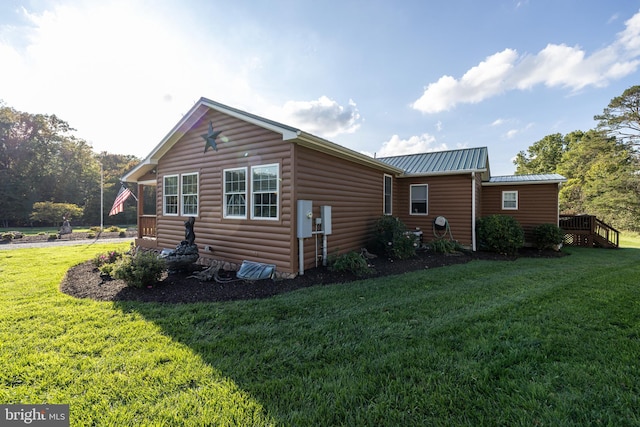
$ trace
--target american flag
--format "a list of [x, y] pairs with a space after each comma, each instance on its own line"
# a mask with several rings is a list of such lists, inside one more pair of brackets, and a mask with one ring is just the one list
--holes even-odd
[[122, 186], [118, 193], [111, 209], [108, 216], [112, 216], [117, 214], [123, 212], [124, 208], [124, 203], [132, 194], [131, 190]]

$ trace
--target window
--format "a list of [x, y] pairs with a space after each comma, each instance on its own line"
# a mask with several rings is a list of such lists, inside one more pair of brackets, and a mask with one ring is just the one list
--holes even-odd
[[247, 184], [246, 180], [247, 168], [240, 168], [238, 169], [230, 169], [224, 171], [224, 218], [246, 218], [246, 200]]
[[182, 216], [198, 216], [198, 173], [191, 173], [189, 174], [183, 174], [181, 177], [182, 182], [181, 191], [182, 196], [181, 197], [182, 202], [181, 207]]
[[410, 208], [411, 210], [410, 215], [428, 215], [428, 184], [421, 184], [419, 185], [411, 185], [410, 188], [411, 205]]
[[279, 168], [277, 164], [267, 165], [252, 167], [251, 175], [252, 213], [251, 217], [257, 219], [278, 219], [278, 205], [279, 183]]
[[518, 210], [518, 191], [502, 191], [502, 210]]
[[383, 195], [384, 199], [383, 206], [383, 215], [392, 215], [392, 176], [384, 174], [384, 181], [383, 186], [384, 184]]
[[163, 215], [178, 215], [178, 175], [171, 175], [169, 176], [165, 176], [163, 180]]

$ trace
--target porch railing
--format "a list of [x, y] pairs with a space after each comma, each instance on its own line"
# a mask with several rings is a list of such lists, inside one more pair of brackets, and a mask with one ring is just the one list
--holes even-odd
[[592, 215], [561, 215], [559, 221], [559, 227], [565, 231], [565, 244], [576, 246], [586, 246], [591, 247], [595, 246], [613, 248], [619, 247], [619, 231]]
[[149, 237], [156, 238], [157, 236], [156, 215], [142, 215], [138, 217], [138, 237], [140, 238]]

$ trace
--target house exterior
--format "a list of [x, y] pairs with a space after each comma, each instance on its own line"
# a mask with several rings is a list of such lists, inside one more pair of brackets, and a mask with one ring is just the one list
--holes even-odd
[[138, 203], [138, 245], [154, 248], [174, 248], [184, 237], [184, 221], [195, 216], [196, 243], [203, 263], [224, 262], [236, 265], [248, 260], [276, 265], [277, 271], [286, 275], [302, 274], [322, 261], [322, 255], [340, 253], [365, 247], [372, 238], [373, 223], [383, 214], [397, 216], [409, 227], [423, 230], [425, 241], [429, 241], [433, 220], [438, 216], [447, 217], [453, 237], [463, 245], [475, 250], [475, 219], [495, 212], [513, 215], [527, 228], [545, 222], [558, 223], [558, 187], [565, 179], [558, 175], [546, 175], [490, 178], [488, 153], [485, 147], [375, 159], [295, 128], [206, 99], [202, 97], [141, 163], [123, 177], [123, 181], [137, 184], [140, 195], [146, 185], [156, 187], [156, 212], [144, 212], [141, 197]]

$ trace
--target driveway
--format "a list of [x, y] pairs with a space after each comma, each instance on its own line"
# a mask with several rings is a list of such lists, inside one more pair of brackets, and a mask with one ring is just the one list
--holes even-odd
[[86, 239], [56, 240], [26, 243], [20, 243], [14, 242], [10, 243], [0, 244], [0, 250], [6, 250], [49, 247], [58, 246], [69, 246], [73, 245], [86, 246], [98, 243], [131, 243], [135, 240], [132, 238], [101, 238], [99, 239]]

